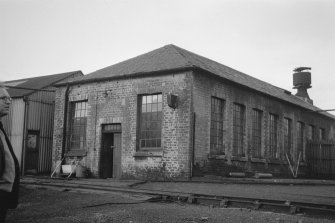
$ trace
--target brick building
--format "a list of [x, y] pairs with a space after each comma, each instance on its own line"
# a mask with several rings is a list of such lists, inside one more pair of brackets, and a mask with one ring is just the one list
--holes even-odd
[[56, 96], [53, 148], [53, 163], [54, 169], [63, 157], [68, 164], [75, 158], [90, 170], [93, 176], [124, 178], [187, 178], [193, 175], [203, 175], [207, 174], [226, 175], [230, 172], [240, 171], [253, 173], [257, 171], [283, 175], [289, 173], [287, 158], [294, 162], [300, 158], [302, 167], [305, 165], [307, 139], [334, 139], [335, 131], [335, 117], [328, 113], [319, 111], [318, 107], [313, 106], [306, 89], [298, 87], [302, 94], [296, 95], [218, 63], [173, 45], [169, 45], [78, 78], [71, 82], [59, 84]]

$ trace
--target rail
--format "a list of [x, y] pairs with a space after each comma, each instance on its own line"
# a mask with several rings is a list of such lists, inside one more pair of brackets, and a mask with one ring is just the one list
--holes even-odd
[[223, 208], [235, 207], [276, 212], [294, 214], [303, 213], [310, 216], [335, 219], [335, 205], [305, 202], [271, 199], [262, 199], [255, 197], [222, 196], [202, 194], [167, 191], [147, 189], [138, 189], [127, 187], [116, 187], [105, 185], [79, 184], [61, 181], [61, 183], [53, 182], [23, 182], [23, 185], [35, 187], [39, 188], [60, 189], [68, 191], [72, 190], [76, 191], [105, 192], [103, 193], [114, 192], [118, 192], [134, 194], [145, 194], [157, 197], [163, 201], [174, 201], [183, 202], [191, 204], [197, 204]]

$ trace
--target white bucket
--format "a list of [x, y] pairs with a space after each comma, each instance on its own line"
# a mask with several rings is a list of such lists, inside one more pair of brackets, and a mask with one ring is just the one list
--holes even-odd
[[75, 165], [62, 165], [62, 172], [65, 174], [70, 174], [72, 171], [72, 174], [75, 170]]

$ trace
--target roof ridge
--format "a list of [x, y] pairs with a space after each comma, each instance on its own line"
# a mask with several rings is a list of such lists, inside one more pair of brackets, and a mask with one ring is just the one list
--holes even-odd
[[178, 47], [173, 44], [168, 44], [154, 50], [149, 51], [136, 56], [130, 58], [123, 61], [118, 62], [112, 65], [96, 70], [85, 75], [85, 77], [89, 77], [94, 75], [98, 73], [99, 72], [105, 72], [114, 67], [118, 66], [122, 66], [122, 65], [143, 57], [143, 56], [147, 56], [147, 55], [159, 52], [164, 52], [169, 51], [176, 55], [179, 59], [181, 57], [184, 61], [183, 60], [184, 64], [182, 67], [185, 68], [194, 66], [194, 64], [189, 60], [188, 60], [186, 56], [177, 49], [180, 47]]
[[[191, 55], [193, 60], [195, 60], [203, 66], [208, 66], [211, 68], [213, 67], [208, 64], [203, 64], [203, 62], [196, 57], [201, 57], [199, 58], [204, 59], [212, 62], [224, 67], [235, 71], [248, 76], [250, 75], [244, 74], [244, 73], [237, 70], [233, 68], [229, 67], [209, 58], [205, 57], [195, 53], [179, 47], [178, 46], [174, 46], [178, 52], [187, 58], [188, 57], [184, 55], [185, 54], [179, 51], [181, 51], [185, 52]], [[203, 70], [203, 67], [202, 67], [191, 62], [190, 62], [193, 66], [193, 67], [202, 68]], [[231, 76], [230, 72], [229, 74], [228, 72], [227, 74]], [[208, 69], [209, 68], [205, 69], [208, 70]]]
[[166, 45], [168, 46], [175, 50], [176, 52], [184, 58], [187, 63], [188, 64], [192, 67], [199, 67], [197, 66], [189, 60], [189, 58], [181, 51], [188, 51], [184, 49], [177, 46], [173, 44], [168, 44], [170, 45]]
[[88, 76], [96, 74], [97, 72], [104, 71], [108, 69], [116, 66], [119, 65], [123, 64], [127, 62], [135, 59], [138, 58], [142, 57], [142, 56], [157, 50], [159, 50], [173, 46], [175, 45], [172, 44], [168, 44], [164, 46], [156, 49], [154, 50], [149, 51], [138, 55], [137, 56], [133, 56], [129, 58], [122, 61], [116, 62], [116, 63], [96, 70], [87, 74], [86, 76]]

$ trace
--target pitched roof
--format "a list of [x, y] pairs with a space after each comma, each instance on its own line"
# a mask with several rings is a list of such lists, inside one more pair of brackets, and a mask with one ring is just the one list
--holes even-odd
[[56, 74], [51, 75], [34, 77], [30, 78], [15, 80], [7, 81], [3, 83], [9, 88], [7, 90], [10, 96], [14, 98], [17, 97], [22, 97], [30, 94], [38, 90], [51, 86], [56, 83], [61, 81], [75, 74], [79, 74], [83, 75], [84, 74], [80, 71], [71, 71], [73, 72], [68, 72], [64, 73]]
[[[184, 69], [200, 69], [235, 83], [257, 91], [313, 111], [318, 111], [320, 109], [291, 94], [285, 90], [260, 80], [236, 70], [224, 65], [209, 59], [186, 50], [171, 44], [138, 56], [105, 68], [96, 71], [84, 76], [74, 79], [73, 83], [96, 81], [103, 80], [111, 78], [152, 73], [162, 71], [170, 71]], [[326, 112], [321, 113], [331, 118], [335, 118], [334, 116]]]

